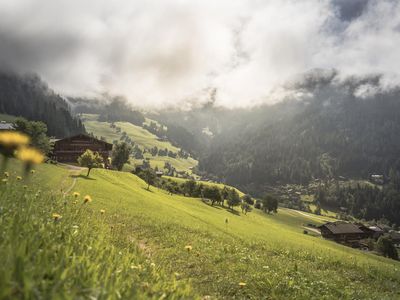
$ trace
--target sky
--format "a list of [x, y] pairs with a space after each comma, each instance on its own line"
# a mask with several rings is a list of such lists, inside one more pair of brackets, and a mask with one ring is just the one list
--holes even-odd
[[156, 108], [170, 106], [184, 107], [213, 100], [218, 105], [229, 107], [244, 107], [276, 101], [279, 97], [279, 87], [313, 69], [337, 70], [341, 77], [381, 74], [380, 89], [400, 85], [400, 1], [394, 0], [160, 0], [112, 0], [0, 0], [0, 70], [21, 73], [37, 73], [57, 92], [67, 96], [99, 97], [105, 94], [123, 96], [136, 106]]

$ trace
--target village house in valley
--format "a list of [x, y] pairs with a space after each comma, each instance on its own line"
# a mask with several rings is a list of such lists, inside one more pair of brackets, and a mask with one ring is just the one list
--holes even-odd
[[76, 163], [79, 156], [80, 156], [88, 149], [94, 152], [98, 152], [104, 159], [104, 163], [107, 164], [112, 150], [113, 145], [104, 141], [100, 140], [88, 135], [80, 134], [75, 136], [69, 137], [64, 139], [56, 140], [54, 144], [54, 148], [52, 158], [59, 162]]
[[321, 234], [324, 238], [331, 239], [337, 242], [346, 242], [357, 241], [371, 236], [371, 233], [364, 230], [359, 225], [345, 222], [330, 222], [319, 226]]

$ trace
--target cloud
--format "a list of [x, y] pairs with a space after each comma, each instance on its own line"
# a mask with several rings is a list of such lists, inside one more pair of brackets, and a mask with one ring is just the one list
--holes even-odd
[[212, 93], [216, 104], [230, 107], [254, 105], [265, 102], [275, 101], [279, 87], [292, 78], [312, 69], [319, 68], [328, 70], [337, 69], [343, 78], [354, 75], [383, 74], [381, 81], [382, 88], [398, 85], [400, 81], [400, 52], [397, 48], [400, 43], [400, 4], [393, 0], [356, 0], [352, 1], [336, 0], [230, 0], [190, 0], [138, 0], [134, 1], [84, 0], [78, 1], [58, 0], [0, 0], [0, 68], [21, 73], [30, 72], [38, 73], [57, 91], [66, 95], [93, 96], [102, 94], [123, 95], [135, 105], [146, 107], [180, 106], [209, 101]]

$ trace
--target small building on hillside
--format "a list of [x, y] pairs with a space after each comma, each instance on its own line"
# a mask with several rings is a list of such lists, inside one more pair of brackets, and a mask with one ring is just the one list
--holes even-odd
[[6, 131], [15, 130], [14, 125], [12, 123], [8, 123], [4, 121], [0, 121], [0, 131]]
[[370, 226], [369, 229], [373, 231], [373, 236], [371, 236], [375, 239], [377, 239], [384, 234], [384, 230], [378, 226]]
[[79, 156], [80, 156], [88, 149], [94, 152], [98, 152], [103, 158], [106, 165], [108, 164], [112, 149], [113, 145], [104, 141], [100, 140], [88, 135], [82, 134], [58, 140], [54, 141], [54, 147], [53, 151], [52, 158], [53, 159], [59, 162], [76, 163]]
[[324, 238], [331, 239], [338, 242], [347, 242], [358, 241], [366, 238], [371, 237], [371, 232], [367, 232], [361, 229], [360, 225], [344, 222], [339, 221], [337, 222], [331, 222], [324, 224], [319, 227], [321, 234]]

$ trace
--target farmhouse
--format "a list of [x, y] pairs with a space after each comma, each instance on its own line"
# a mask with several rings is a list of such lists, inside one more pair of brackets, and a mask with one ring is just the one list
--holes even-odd
[[334, 240], [338, 242], [346, 242], [357, 241], [371, 236], [371, 233], [363, 230], [365, 228], [360, 228], [360, 225], [344, 222], [330, 222], [319, 226], [320, 232], [321, 230], [321, 235], [325, 238]]
[[113, 145], [104, 141], [95, 138], [84, 134], [80, 134], [78, 135], [55, 141], [53, 153], [52, 158], [59, 162], [63, 162], [76, 163], [79, 156], [81, 155], [88, 149], [94, 152], [98, 152], [103, 158], [106, 165], [110, 156]]

